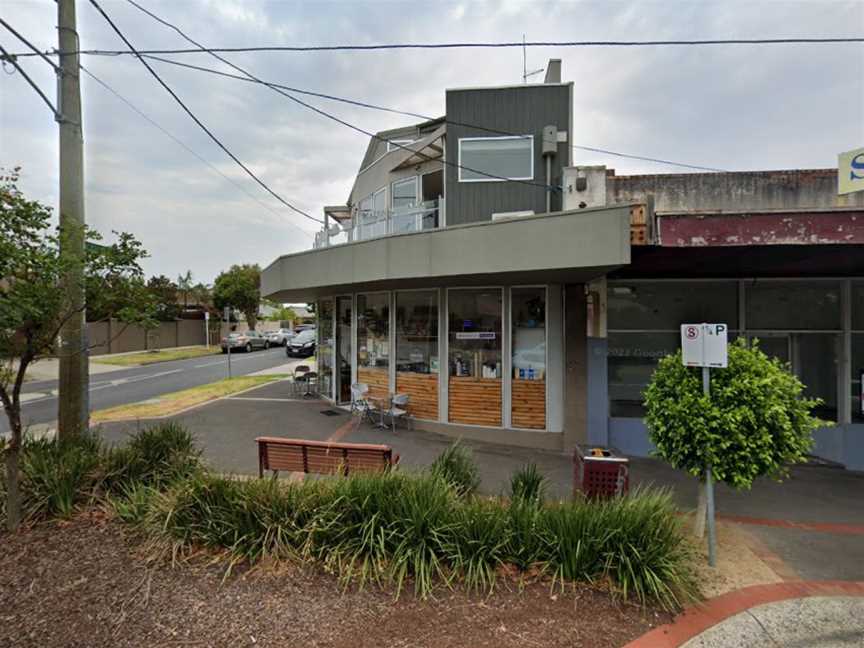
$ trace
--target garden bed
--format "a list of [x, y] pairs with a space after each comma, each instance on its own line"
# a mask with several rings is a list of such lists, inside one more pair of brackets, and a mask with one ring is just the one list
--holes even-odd
[[672, 618], [668, 614], [616, 600], [607, 593], [582, 586], [551, 594], [548, 583], [528, 585], [521, 593], [514, 587], [498, 587], [490, 597], [440, 590], [434, 600], [422, 601], [407, 595], [394, 601], [392, 593], [372, 588], [342, 591], [335, 578], [314, 570], [266, 563], [250, 570], [237, 571], [223, 583], [224, 566], [207, 566], [200, 560], [174, 568], [162, 563], [148, 566], [136, 541], [116, 522], [95, 511], [64, 522], [46, 522], [11, 536], [0, 531], [0, 646], [262, 646], [291, 645], [347, 647], [377, 646], [432, 647], [493, 646], [497, 648], [543, 646], [617, 647]]

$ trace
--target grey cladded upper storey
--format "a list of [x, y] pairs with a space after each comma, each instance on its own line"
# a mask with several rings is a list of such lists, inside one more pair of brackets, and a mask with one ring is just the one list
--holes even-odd
[[[346, 285], [416, 284], [426, 278], [433, 280], [468, 276], [479, 277], [500, 273], [557, 272], [570, 268], [569, 278], [584, 277], [578, 268], [610, 268], [629, 260], [627, 208], [563, 215], [562, 188], [564, 169], [572, 164], [573, 84], [560, 82], [560, 64], [551, 61], [545, 83], [446, 90], [446, 116], [375, 134], [370, 140], [346, 204], [324, 207], [325, 228], [315, 236], [315, 251], [281, 257], [265, 270], [262, 280], [263, 293], [276, 300], [305, 300]], [[461, 230], [462, 226], [488, 224], [489, 230]]]

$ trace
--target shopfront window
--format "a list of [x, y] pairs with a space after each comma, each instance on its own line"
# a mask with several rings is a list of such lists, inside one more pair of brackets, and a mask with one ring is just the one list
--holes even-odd
[[317, 308], [318, 312], [317, 323], [318, 340], [316, 352], [318, 374], [321, 393], [327, 398], [333, 398], [333, 321], [334, 305], [332, 299], [319, 300]]
[[546, 292], [545, 287], [526, 287], [511, 289], [512, 348], [511, 421], [513, 428], [545, 429], [546, 425]]
[[[739, 336], [737, 310], [739, 281], [610, 282], [608, 296], [608, 367], [611, 416], [639, 417], [644, 414], [642, 393], [649, 382], [659, 359], [676, 351], [680, 346], [679, 324], [687, 322], [721, 322], [730, 324], [730, 342]], [[786, 364], [805, 386], [805, 394], [824, 401], [815, 414], [826, 419], [837, 419], [837, 375], [840, 346], [840, 283], [835, 281], [767, 280], [743, 280], [743, 289], [747, 340], [758, 339], [760, 348], [768, 355]]]
[[680, 346], [680, 325], [684, 323], [715, 322], [728, 324], [730, 328], [730, 341], [735, 338], [738, 319], [738, 283], [732, 280], [688, 281], [622, 281], [609, 282], [607, 295], [608, 335], [608, 385], [610, 401], [610, 415], [618, 417], [641, 417], [644, 413], [642, 393], [650, 381], [659, 359], [675, 352]]
[[389, 322], [390, 316], [389, 293], [357, 294], [357, 344], [358, 382], [368, 384], [373, 395], [386, 396], [389, 392], [389, 368], [390, 345]]
[[396, 296], [396, 392], [409, 394], [412, 413], [416, 418], [438, 420], [438, 384], [439, 362], [438, 311], [438, 290], [433, 290], [397, 292]]
[[731, 329], [737, 328], [738, 314], [737, 281], [678, 282], [609, 282], [607, 302], [610, 329], [621, 330], [662, 330], [679, 331], [680, 324], [706, 322], [727, 323]]
[[864, 332], [857, 332], [852, 334], [851, 380], [852, 400], [851, 398], [852, 412], [852, 420], [858, 422], [864, 422], [864, 382]]
[[502, 289], [455, 289], [448, 292], [449, 390], [449, 400], [448, 405], [450, 422], [494, 426], [500, 426], [502, 421]]
[[840, 316], [840, 287], [838, 282], [818, 281], [813, 282], [793, 281], [751, 281], [745, 282], [746, 298], [746, 323], [748, 330], [839, 330], [841, 325]]

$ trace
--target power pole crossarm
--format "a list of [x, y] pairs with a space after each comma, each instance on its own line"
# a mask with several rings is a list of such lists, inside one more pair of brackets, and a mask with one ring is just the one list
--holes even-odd
[[60, 254], [66, 268], [63, 289], [67, 299], [67, 316], [60, 332], [58, 420], [58, 434], [61, 438], [74, 436], [87, 431], [89, 419], [89, 374], [85, 319], [84, 276], [85, 250], [85, 224], [83, 162], [83, 141], [80, 87], [79, 45], [77, 32], [75, 0], [57, 0], [59, 52], [66, 52], [59, 55], [59, 90], [58, 103], [60, 174]]

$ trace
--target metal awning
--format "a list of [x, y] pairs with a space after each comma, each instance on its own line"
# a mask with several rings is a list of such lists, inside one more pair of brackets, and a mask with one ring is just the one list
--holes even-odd
[[411, 150], [398, 149], [398, 154], [394, 155], [394, 160], [390, 170], [393, 171], [414, 166], [433, 159], [437, 159], [442, 157], [444, 152], [442, 140], [446, 130], [446, 125], [443, 124], [430, 134], [413, 143], [406, 145], [406, 148]]

